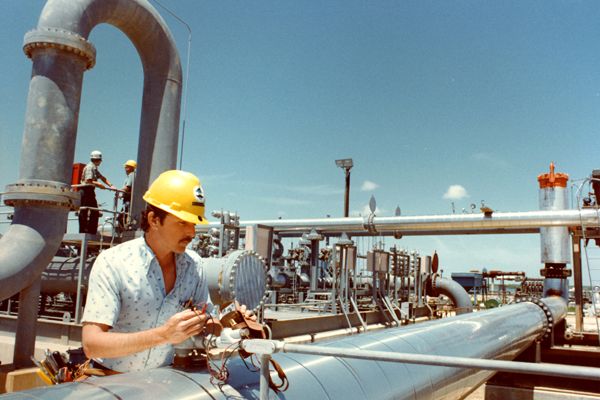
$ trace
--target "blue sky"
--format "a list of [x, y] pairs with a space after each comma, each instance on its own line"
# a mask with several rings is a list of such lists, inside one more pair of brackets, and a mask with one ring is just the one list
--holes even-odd
[[[378, 215], [391, 215], [399, 204], [404, 215], [451, 214], [451, 199], [443, 197], [454, 184], [464, 188], [463, 197], [453, 199], [457, 212], [482, 201], [499, 211], [526, 211], [538, 209], [537, 175], [546, 172], [550, 161], [574, 179], [586, 178], [600, 163], [597, 157], [600, 120], [600, 3], [589, 1], [326, 1], [232, 1], [160, 0], [192, 26], [192, 40], [183, 168], [194, 172], [202, 179], [210, 208], [238, 211], [243, 219], [305, 218], [342, 215], [344, 173], [334, 165], [334, 159], [353, 157], [350, 213], [363, 213], [371, 195], [377, 197]], [[136, 157], [142, 85], [141, 62], [123, 33], [106, 24], [94, 29], [89, 39], [97, 47], [97, 65], [85, 74], [75, 159], [85, 162], [91, 149], [103, 150], [106, 158], [100, 169], [111, 181], [121, 183], [124, 177], [121, 165], [125, 160]], [[44, 0], [3, 0], [0, 79], [3, 95], [0, 99], [0, 188], [17, 180], [25, 108], [31, 65], [21, 50], [24, 33], [35, 27]], [[397, 245], [429, 254], [436, 250], [446, 271], [482, 269], [524, 270], [535, 276], [540, 267], [538, 236], [534, 235], [403, 238]], [[182, 62], [186, 63], [187, 30], [161, 10], [179, 46]], [[110, 205], [110, 195], [101, 192], [100, 199]]]

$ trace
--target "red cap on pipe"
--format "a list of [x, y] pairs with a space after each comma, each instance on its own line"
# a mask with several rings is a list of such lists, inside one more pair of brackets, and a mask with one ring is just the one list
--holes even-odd
[[562, 187], [566, 188], [569, 177], [568, 174], [562, 173], [554, 173], [554, 164], [552, 161], [550, 164], [550, 172], [548, 173], [539, 175], [537, 179], [540, 185], [540, 188], [555, 187]]

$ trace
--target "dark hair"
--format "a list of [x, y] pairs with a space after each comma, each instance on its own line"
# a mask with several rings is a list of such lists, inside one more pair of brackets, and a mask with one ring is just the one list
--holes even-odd
[[159, 218], [160, 223], [162, 224], [168, 213], [165, 211], [150, 204], [147, 204], [146, 210], [142, 211], [141, 218], [141, 227], [144, 232], [148, 231], [150, 227], [148, 220], [148, 213], [153, 212], [155, 216]]

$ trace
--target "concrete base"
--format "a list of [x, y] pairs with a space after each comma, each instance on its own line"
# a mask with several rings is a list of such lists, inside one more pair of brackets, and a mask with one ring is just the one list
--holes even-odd
[[533, 389], [519, 388], [493, 385], [487, 384], [485, 387], [485, 400], [559, 400], [564, 399], [579, 400], [600, 399], [600, 393], [590, 393], [573, 391], [569, 391], [549, 388], [537, 387]]

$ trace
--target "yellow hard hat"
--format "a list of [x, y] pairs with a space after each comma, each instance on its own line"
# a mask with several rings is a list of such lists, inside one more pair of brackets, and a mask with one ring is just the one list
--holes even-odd
[[162, 173], [153, 181], [143, 197], [146, 202], [175, 216], [185, 221], [195, 224], [207, 224], [208, 222], [205, 217], [205, 204], [204, 193], [199, 179], [191, 173], [179, 170], [170, 170]]
[[131, 167], [135, 169], [137, 166], [137, 162], [134, 160], [129, 160], [125, 162], [124, 166], [128, 166]]

